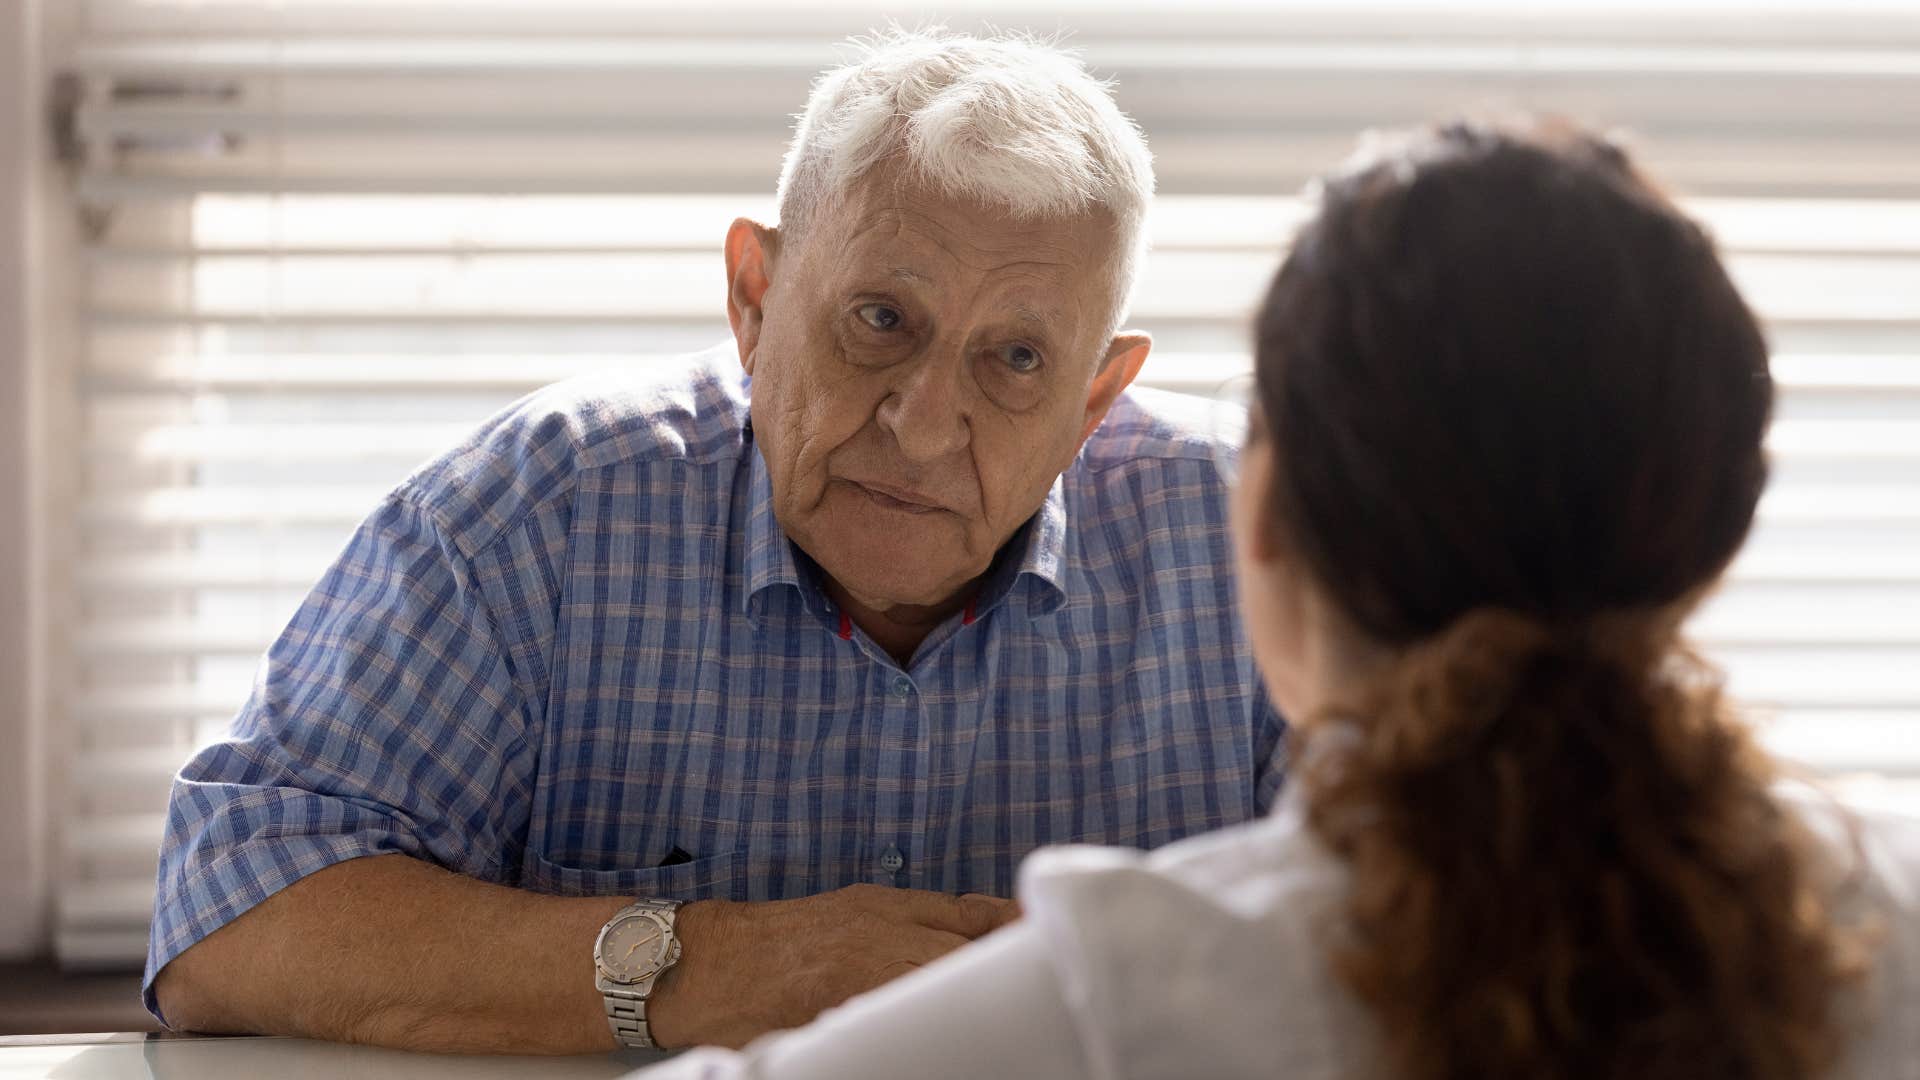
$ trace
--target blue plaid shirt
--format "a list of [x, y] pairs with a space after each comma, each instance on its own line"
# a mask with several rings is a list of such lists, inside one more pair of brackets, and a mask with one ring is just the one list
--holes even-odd
[[364, 523], [271, 648], [229, 736], [191, 759], [173, 786], [145, 979], [189, 946], [302, 876], [355, 857], [400, 852], [488, 881], [553, 893], [759, 900], [801, 896], [862, 882], [1010, 896], [1021, 859], [1041, 844], [1073, 841], [1152, 847], [1264, 813], [1279, 789], [1284, 725], [1263, 697], [1233, 605], [1224, 494], [1204, 402], [1141, 390], [1123, 396], [991, 571], [970, 611], [934, 631], [905, 669], [843, 619], [773, 517], [769, 477], [748, 423], [747, 388], [729, 344], [664, 373], [574, 380], [531, 395], [397, 488]]

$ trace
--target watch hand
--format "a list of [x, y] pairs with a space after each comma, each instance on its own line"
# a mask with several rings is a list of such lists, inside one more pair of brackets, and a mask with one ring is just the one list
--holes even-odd
[[636, 941], [627, 951], [623, 959], [630, 958], [640, 947], [649, 943], [653, 940], [658, 937], [658, 930]]

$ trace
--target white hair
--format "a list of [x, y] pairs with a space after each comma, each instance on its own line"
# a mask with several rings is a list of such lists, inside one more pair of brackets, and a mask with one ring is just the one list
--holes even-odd
[[1151, 157], [1140, 129], [1114, 104], [1108, 84], [1092, 76], [1078, 56], [1032, 37], [1011, 35], [978, 38], [935, 27], [912, 31], [895, 29], [853, 42], [861, 55], [817, 78], [785, 160], [778, 190], [782, 231], [798, 237], [819, 214], [832, 208], [873, 167], [885, 161], [904, 167], [905, 175], [947, 197], [1001, 207], [1022, 218], [1061, 219], [1106, 210], [1116, 228], [1118, 263], [1113, 269], [1112, 329], [1122, 322], [1145, 243], [1144, 219], [1154, 186]]

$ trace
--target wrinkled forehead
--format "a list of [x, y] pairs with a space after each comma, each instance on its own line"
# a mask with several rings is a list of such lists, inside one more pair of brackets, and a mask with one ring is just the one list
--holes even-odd
[[810, 225], [805, 240], [829, 268], [862, 274], [902, 272], [928, 285], [955, 285], [985, 277], [1016, 279], [1028, 287], [1070, 295], [1083, 304], [1110, 293], [1121, 241], [1113, 214], [1101, 208], [1068, 217], [1037, 218], [1019, 215], [1006, 208], [940, 192], [886, 172], [859, 181]]

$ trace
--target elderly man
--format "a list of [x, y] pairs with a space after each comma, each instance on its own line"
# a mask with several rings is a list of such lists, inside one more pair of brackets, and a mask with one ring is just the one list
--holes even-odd
[[818, 82], [782, 174], [779, 228], [738, 220], [724, 243], [732, 345], [673, 368], [563, 384], [531, 396], [397, 488], [363, 525], [274, 646], [230, 737], [190, 761], [174, 789], [149, 961], [149, 1002], [175, 1028], [292, 1033], [426, 1049], [578, 1052], [629, 1045], [743, 1044], [935, 958], [1009, 920], [1016, 864], [1038, 844], [1070, 840], [1150, 846], [1261, 814], [1278, 790], [1283, 724], [1260, 695], [1229, 595], [1223, 493], [1204, 407], [1127, 389], [1150, 350], [1146, 336], [1118, 331], [1153, 181], [1143, 138], [1075, 59], [1025, 41], [896, 33]]

